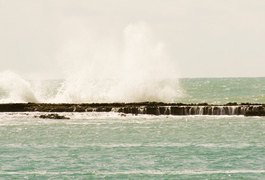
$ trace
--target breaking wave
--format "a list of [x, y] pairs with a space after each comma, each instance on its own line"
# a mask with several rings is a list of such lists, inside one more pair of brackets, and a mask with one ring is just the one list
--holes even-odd
[[82, 34], [66, 43], [58, 55], [58, 62], [62, 68], [64, 73], [64, 80], [51, 83], [47, 86], [47, 82], [37, 81], [28, 81], [22, 78], [18, 75], [9, 71], [2, 72], [0, 75], [0, 101], [8, 103], [13, 102], [37, 102], [68, 103], [99, 102], [129, 102], [152, 101], [174, 102], [181, 96], [181, 92], [178, 81], [178, 74], [176, 62], [169, 57], [164, 44], [155, 40], [151, 30], [145, 23], [129, 24], [123, 31], [122, 45], [117, 45], [106, 40], [100, 40], [93, 38], [85, 38]]

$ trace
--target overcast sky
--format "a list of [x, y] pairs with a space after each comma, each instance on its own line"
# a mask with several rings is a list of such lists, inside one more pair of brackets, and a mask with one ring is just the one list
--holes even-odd
[[144, 22], [151, 30], [155, 39], [164, 43], [168, 54], [172, 60], [177, 62], [178, 69], [182, 77], [214, 77], [265, 76], [265, 0], [259, 0], [0, 0], [0, 71], [11, 70], [27, 77], [40, 76], [47, 78], [57, 78], [62, 76], [58, 59], [65, 56], [63, 50], [66, 44], [77, 39], [91, 40], [87, 36], [93, 37], [93, 41], [106, 39], [118, 43], [125, 28], [132, 23]]

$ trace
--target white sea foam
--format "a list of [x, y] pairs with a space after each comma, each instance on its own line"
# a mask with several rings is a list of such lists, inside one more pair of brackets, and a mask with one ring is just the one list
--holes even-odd
[[[103, 123], [107, 124], [112, 123], [123, 123], [121, 124], [127, 123], [140, 124], [157, 123], [161, 122], [165, 123], [168, 121], [173, 121], [177, 123], [179, 121], [197, 121], [198, 119], [202, 120], [201, 116], [197, 115], [191, 116], [183, 116], [165, 115], [157, 116], [142, 114], [136, 116], [132, 114], [127, 114], [126, 116], [122, 116], [121, 113], [113, 112], [62, 112], [57, 114], [71, 118], [68, 120], [61, 120], [59, 121], [47, 119], [40, 119], [36, 117], [45, 114], [50, 114], [50, 112], [0, 112], [0, 126], [8, 126], [15, 125], [23, 123], [34, 124], [40, 124], [46, 123], [51, 124], [55, 123], [78, 124], [96, 124]], [[214, 121], [218, 119], [226, 119], [231, 120], [231, 118], [236, 119], [245, 119], [245, 116], [211, 116], [205, 115], [207, 116], [203, 116], [203, 121], [207, 121], [209, 122]], [[248, 119], [265, 119], [262, 117], [248, 117]], [[142, 126], [138, 128], [146, 128]]]
[[[1, 103], [20, 102], [36, 102], [38, 101], [34, 93], [30, 83], [22, 78], [18, 75], [10, 71], [5, 71], [0, 73], [0, 101]], [[2, 98], [1, 96], [2, 93]]]
[[256, 144], [239, 143], [229, 144], [218, 144], [220, 143], [213, 144], [215, 143], [209, 144], [203, 144], [183, 143], [142, 143], [144, 144], [138, 143], [109, 143], [111, 144], [103, 143], [93, 143], [91, 144], [74, 144], [76, 145], [68, 144], [63, 144], [65, 145], [57, 144], [51, 144], [47, 145], [33, 144], [28, 145], [22, 144], [10, 144], [2, 145], [2, 147], [23, 148], [27, 147], [39, 149], [52, 148], [64, 147], [71, 148], [76, 148], [93, 147], [97, 147], [106, 149], [111, 148], [109, 149], [118, 148], [169, 148], [167, 147], [176, 148], [182, 148], [197, 147], [209, 149], [219, 148], [226, 149], [240, 149], [252, 147], [256, 147], [261, 148], [265, 147], [265, 144], [260, 143]]
[[[180, 95], [179, 85], [177, 80], [178, 76], [177, 67], [174, 61], [169, 58], [162, 43], [155, 41], [151, 31], [145, 23], [131, 24], [125, 28], [124, 33], [122, 47], [115, 47], [114, 43], [103, 41], [98, 41], [93, 38], [89, 38], [84, 40], [80, 38], [76, 41], [72, 41], [65, 46], [63, 50], [63, 56], [58, 58], [69, 68], [65, 68], [66, 80], [61, 88], [54, 101], [58, 102], [62, 101], [67, 102], [128, 102], [151, 101], [155, 101], [174, 102]], [[78, 54], [77, 58], [72, 54]]]
[[199, 170], [198, 171], [194, 170], [190, 170], [172, 171], [161, 171], [149, 170], [143, 171], [145, 170], [138, 170], [140, 171], [134, 170], [136, 171], [114, 172], [105, 172], [101, 173], [101, 172], [98, 174], [111, 175], [131, 175], [136, 174], [155, 175], [196, 175], [215, 174], [238, 174], [255, 173], [253, 174], [265, 173], [265, 170], [219, 170], [215, 171], [207, 170], [203, 171]]
[[98, 171], [63, 171], [59, 172], [53, 171], [22, 171], [16, 172], [4, 171], [0, 172], [0, 174], [5, 175], [71, 175], [75, 174], [84, 175], [90, 174], [93, 175], [193, 175], [222, 174], [261, 174], [265, 173], [264, 169], [257, 170], [247, 169], [240, 169], [238, 170], [190, 170], [170, 171], [150, 170], [143, 170], [123, 171], [104, 172]]
[[104, 102], [129, 102], [152, 101], [174, 102], [182, 95], [178, 81], [178, 73], [176, 61], [171, 59], [166, 51], [165, 45], [155, 39], [151, 29], [144, 23], [137, 23], [133, 24], [129, 24], [124, 30], [121, 37], [121, 42], [114, 39], [101, 39], [101, 37], [93, 37], [88, 33], [84, 31], [73, 33], [75, 36], [66, 37], [65, 43], [58, 55], [58, 61], [63, 71], [65, 80], [52, 94], [46, 95], [51, 88], [43, 86], [43, 83], [35, 81], [27, 81], [16, 74], [11, 72], [4, 72], [0, 74], [0, 102], [44, 102], [63, 103]]

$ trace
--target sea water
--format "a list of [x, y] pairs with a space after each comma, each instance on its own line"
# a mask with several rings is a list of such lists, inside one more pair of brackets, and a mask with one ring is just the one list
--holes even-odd
[[236, 179], [265, 179], [265, 118], [260, 117], [226, 116], [153, 116], [141, 115], [137, 116], [129, 115], [123, 117], [114, 113], [61, 113], [72, 118], [68, 120], [45, 120], [34, 117], [44, 113], [0, 113], [0, 179], [100, 179], [104, 178], [111, 179]]
[[265, 103], [265, 79], [263, 76], [258, 78], [198, 78], [180, 79], [180, 86], [184, 92], [184, 95], [177, 100], [178, 101], [189, 103], [199, 103], [204, 102], [216, 104], [222, 104], [230, 102], [244, 103], [248, 102], [253, 103]]
[[[124, 117], [117, 113], [59, 113], [70, 118], [70, 120], [61, 120], [39, 119], [38, 116], [46, 113], [9, 113], [0, 113], [0, 179], [128, 179], [265, 179], [265, 117], [225, 116], [168, 116], [128, 115]], [[221, 78], [217, 79], [180, 79], [179, 82], [183, 95], [174, 101], [178, 102], [194, 103], [201, 102], [216, 103], [239, 102], [265, 103], [265, 78]], [[41, 84], [51, 88], [46, 93], [47, 97], [53, 97], [63, 81], [46, 81]], [[2, 92], [1, 96], [3, 100], [7, 97], [7, 92]]]
[[[162, 94], [158, 99], [150, 97], [151, 101], [155, 101], [156, 100], [164, 102], [200, 103], [223, 104], [231, 102], [244, 103], [248, 102], [253, 103], [265, 103], [265, 77], [261, 77], [257, 78], [193, 78], [171, 79], [155, 82], [155, 85], [151, 85], [146, 88], [139, 86], [141, 96], [145, 96], [152, 88], [156, 89], [155, 94]], [[92, 84], [93, 88], [81, 88], [72, 83], [72, 85], [75, 92], [69, 93], [65, 87], [65, 80], [49, 80], [27, 81], [12, 73], [6, 77], [0, 78], [0, 103], [23, 102], [66, 103], [83, 103], [106, 102], [124, 102], [131, 98], [110, 101], [110, 99], [114, 98], [118, 92], [123, 90], [122, 88], [118, 89], [115, 95], [114, 95], [107, 91], [114, 85], [118, 83], [114, 80], [104, 80], [97, 82], [86, 82]], [[163, 88], [167, 89], [167, 87], [176, 88], [176, 93], [171, 93], [171, 91], [163, 91]], [[142, 102], [136, 98], [127, 102]], [[104, 98], [103, 99], [96, 101], [97, 95]], [[90, 94], [90, 96], [82, 96], [82, 94]], [[147, 101], [146, 96], [141, 99]], [[89, 91], [98, 91], [94, 94]], [[133, 87], [130, 91], [134, 91]], [[129, 96], [133, 93], [131, 93], [126, 96]], [[170, 102], [166, 100], [171, 99]], [[85, 87], [83, 84], [81, 87]]]

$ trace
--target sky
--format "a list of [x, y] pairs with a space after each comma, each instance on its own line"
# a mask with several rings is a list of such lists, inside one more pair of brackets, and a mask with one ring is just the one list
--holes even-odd
[[[128, 25], [136, 23], [145, 23], [156, 42], [163, 42], [167, 54], [176, 64], [180, 77], [250, 77], [265, 76], [264, 66], [265, 62], [265, 1], [261, 0], [22, 0], [0, 0], [0, 71], [11, 70], [28, 78], [39, 77], [50, 79], [63, 77], [62, 67], [64, 63], [63, 59], [71, 57], [73, 60], [77, 58], [86, 60], [84, 46], [99, 43], [118, 47], [122, 46], [122, 34]], [[75, 45], [76, 50], [69, 55], [67, 45], [77, 41], [83, 45]], [[101, 53], [105, 54], [104, 47]]]

